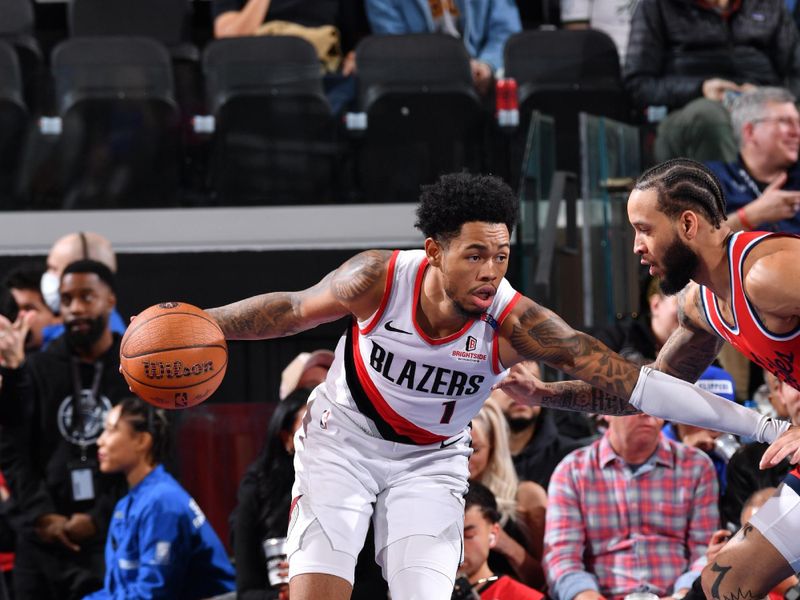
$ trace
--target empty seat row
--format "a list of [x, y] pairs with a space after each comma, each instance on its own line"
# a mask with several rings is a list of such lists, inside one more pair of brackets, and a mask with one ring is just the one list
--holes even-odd
[[[325, 98], [316, 51], [303, 40], [289, 37], [240, 38], [215, 41], [206, 48], [202, 61], [206, 108], [213, 117], [213, 133], [207, 140], [189, 128], [193, 118], [175, 99], [173, 60], [163, 44], [151, 39], [126, 36], [71, 39], [57, 46], [50, 59], [59, 121], [58, 136], [27, 135], [22, 164], [2, 163], [18, 174], [6, 173], [5, 189], [26, 207], [136, 205], [175, 205], [182, 191], [193, 189], [216, 204], [308, 203], [337, 201], [357, 195], [368, 201], [413, 201], [421, 183], [432, 181], [439, 173], [461, 169], [488, 170], [513, 175], [509, 165], [518, 164], [527, 116], [534, 107], [555, 115], [560, 139], [562, 122], [565, 136], [563, 169], [577, 166], [577, 112], [583, 110], [624, 120], [626, 101], [621, 87], [616, 49], [604, 34], [595, 31], [573, 32], [525, 32], [511, 39], [506, 48], [507, 74], [518, 78], [521, 121], [518, 134], [499, 136], [486, 101], [472, 87], [469, 58], [460, 41], [445, 35], [369, 36], [357, 47], [358, 107], [363, 130], [347, 132]], [[3, 54], [8, 67], [0, 70], [0, 92], [15, 123], [24, 123], [20, 68], [7, 45]], [[20, 148], [19, 133], [10, 129], [0, 137], [0, 147]], [[549, 60], [528, 54], [539, 43], [546, 43]], [[552, 54], [559, 41], [564, 49]]]

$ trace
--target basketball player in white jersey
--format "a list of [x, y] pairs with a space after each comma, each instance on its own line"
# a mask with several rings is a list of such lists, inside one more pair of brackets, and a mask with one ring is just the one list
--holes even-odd
[[[572, 329], [555, 314], [514, 291], [505, 278], [517, 208], [516, 198], [506, 185], [492, 177], [459, 174], [446, 176], [422, 191], [417, 225], [426, 236], [424, 250], [395, 252], [376, 250], [359, 253], [308, 290], [270, 293], [209, 310], [229, 339], [264, 339], [290, 335], [345, 316], [354, 318], [338, 345], [327, 380], [315, 390], [295, 442], [296, 475], [287, 544], [291, 600], [348, 600], [351, 592], [355, 563], [371, 518], [374, 524], [376, 553], [393, 598], [400, 600], [449, 600], [462, 551], [463, 498], [467, 485], [470, 441], [468, 424], [506, 368], [522, 360], [541, 360], [595, 386], [585, 397], [585, 409], [599, 412], [631, 395], [649, 376], [593, 338]], [[702, 404], [736, 412], [738, 432], [771, 442], [782, 430], [775, 422], [675, 379], [673, 383]]]
[[[639, 178], [628, 200], [628, 217], [635, 230], [634, 250], [653, 275], [660, 276], [665, 293], [677, 293], [680, 324], [661, 350], [653, 367], [682, 379], [694, 381], [715, 357], [723, 339], [787, 384], [800, 390], [800, 238], [792, 235], [745, 231], [733, 234], [725, 223], [725, 202], [719, 182], [705, 165], [686, 159], [675, 159], [653, 167]], [[800, 569], [800, 467], [794, 467], [776, 493], [708, 565], [690, 593], [692, 600], [706, 596], [718, 599], [762, 598], [778, 582]], [[523, 365], [516, 365], [500, 387], [515, 398], [547, 406], [583, 410], [579, 399], [593, 392], [583, 382], [542, 383]], [[642, 412], [677, 421], [698, 409], [695, 398], [672, 390], [674, 382], [660, 374], [648, 379], [631, 400]], [[793, 463], [800, 461], [800, 430], [791, 427], [765, 452], [761, 468], [770, 467], [789, 455]], [[711, 411], [702, 427], [729, 432], [737, 419], [728, 420]], [[607, 402], [612, 411], [625, 411], [629, 400], [620, 397], [618, 404]]]

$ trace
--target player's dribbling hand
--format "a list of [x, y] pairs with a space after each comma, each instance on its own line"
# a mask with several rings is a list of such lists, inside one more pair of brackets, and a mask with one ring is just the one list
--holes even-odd
[[549, 393], [547, 384], [539, 379], [530, 366], [523, 362], [515, 365], [510, 369], [508, 375], [502, 380], [493, 386], [493, 390], [497, 389], [501, 390], [516, 401], [528, 405], [537, 405], [543, 396]]
[[782, 434], [767, 448], [762, 457], [759, 466], [761, 470], [770, 468], [780, 463], [783, 459], [788, 457], [791, 464], [797, 464], [800, 460], [800, 427], [796, 426], [792, 426]]

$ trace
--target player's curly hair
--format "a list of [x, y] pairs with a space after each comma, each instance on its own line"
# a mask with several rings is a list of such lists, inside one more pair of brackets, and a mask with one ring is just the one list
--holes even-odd
[[726, 217], [726, 203], [720, 182], [714, 174], [703, 164], [687, 158], [676, 158], [657, 165], [644, 172], [637, 180], [634, 189], [639, 190], [656, 189], [658, 196], [658, 209], [671, 218], [676, 218], [685, 210], [693, 210], [702, 214], [718, 230]]
[[441, 243], [445, 243], [459, 234], [463, 224], [469, 222], [505, 223], [511, 235], [516, 224], [518, 209], [518, 201], [510, 187], [499, 178], [494, 176], [463, 173], [444, 174], [434, 184], [423, 186], [416, 214], [417, 218], [415, 225], [426, 236], [434, 239]]

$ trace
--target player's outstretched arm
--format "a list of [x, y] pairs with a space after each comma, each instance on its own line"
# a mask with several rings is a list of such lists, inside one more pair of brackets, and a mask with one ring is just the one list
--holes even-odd
[[[501, 334], [504, 338], [502, 360], [505, 365], [518, 363], [498, 386], [519, 401], [533, 403], [548, 407], [608, 414], [634, 414], [640, 411], [627, 403], [640, 375], [638, 367], [614, 353], [600, 341], [572, 328], [556, 314], [527, 298], [522, 298], [504, 324]], [[537, 379], [523, 362], [527, 360], [541, 361], [582, 380], [576, 381], [545, 383]]]
[[[775, 421], [699, 388], [672, 375], [630, 363], [590, 336], [574, 330], [555, 314], [528, 299], [518, 302], [516, 314], [512, 313], [503, 325], [503, 339], [508, 341], [510, 348], [502, 357], [506, 364], [529, 360], [540, 360], [586, 382], [534, 383], [521, 380], [523, 367], [514, 367], [508, 378], [498, 386], [520, 401], [567, 409], [616, 414], [631, 414], [634, 408], [657, 417], [697, 426], [751, 437], [757, 440], [772, 442], [785, 430], [788, 424]], [[705, 353], [695, 350], [695, 362], [708, 357], [708, 363], [695, 365], [696, 375], [689, 373], [689, 361], [681, 361], [683, 375], [697, 377], [715, 355], [699, 342], [705, 338], [702, 334], [695, 338]], [[525, 397], [526, 391], [534, 396]]]
[[387, 267], [392, 252], [381, 250], [369, 250], [354, 256], [313, 286], [305, 290], [293, 292], [273, 292], [252, 297], [224, 306], [206, 310], [219, 324], [227, 339], [240, 340], [265, 339], [288, 336], [352, 314], [364, 320], [378, 308], [386, 281]]
[[[559, 369], [583, 380], [546, 383], [542, 382], [522, 363], [512, 368], [508, 378], [498, 386], [519, 400], [526, 396], [538, 404], [555, 408], [584, 411], [613, 415], [635, 414], [640, 411], [628, 402], [632, 389], [630, 382], [632, 376], [634, 387], [639, 375], [639, 368], [610, 350], [598, 340], [574, 330], [555, 314], [531, 301], [532, 305], [520, 317], [518, 327], [511, 332], [511, 341], [528, 352], [541, 352], [538, 346], [545, 345], [549, 348], [557, 348], [560, 342], [567, 351], [565, 357], [562, 349], [554, 354], [559, 357], [557, 363], [549, 362], [547, 357], [539, 358]], [[681, 292], [678, 299], [679, 326], [662, 349], [655, 368], [686, 381], [694, 382], [713, 360], [719, 349], [719, 341], [702, 319], [697, 286], [691, 285]], [[604, 379], [614, 386], [612, 390], [597, 384]], [[575, 372], [568, 370], [573, 362], [584, 369]], [[582, 354], [584, 358], [572, 356], [576, 353]], [[630, 375], [634, 369], [637, 375]]]

